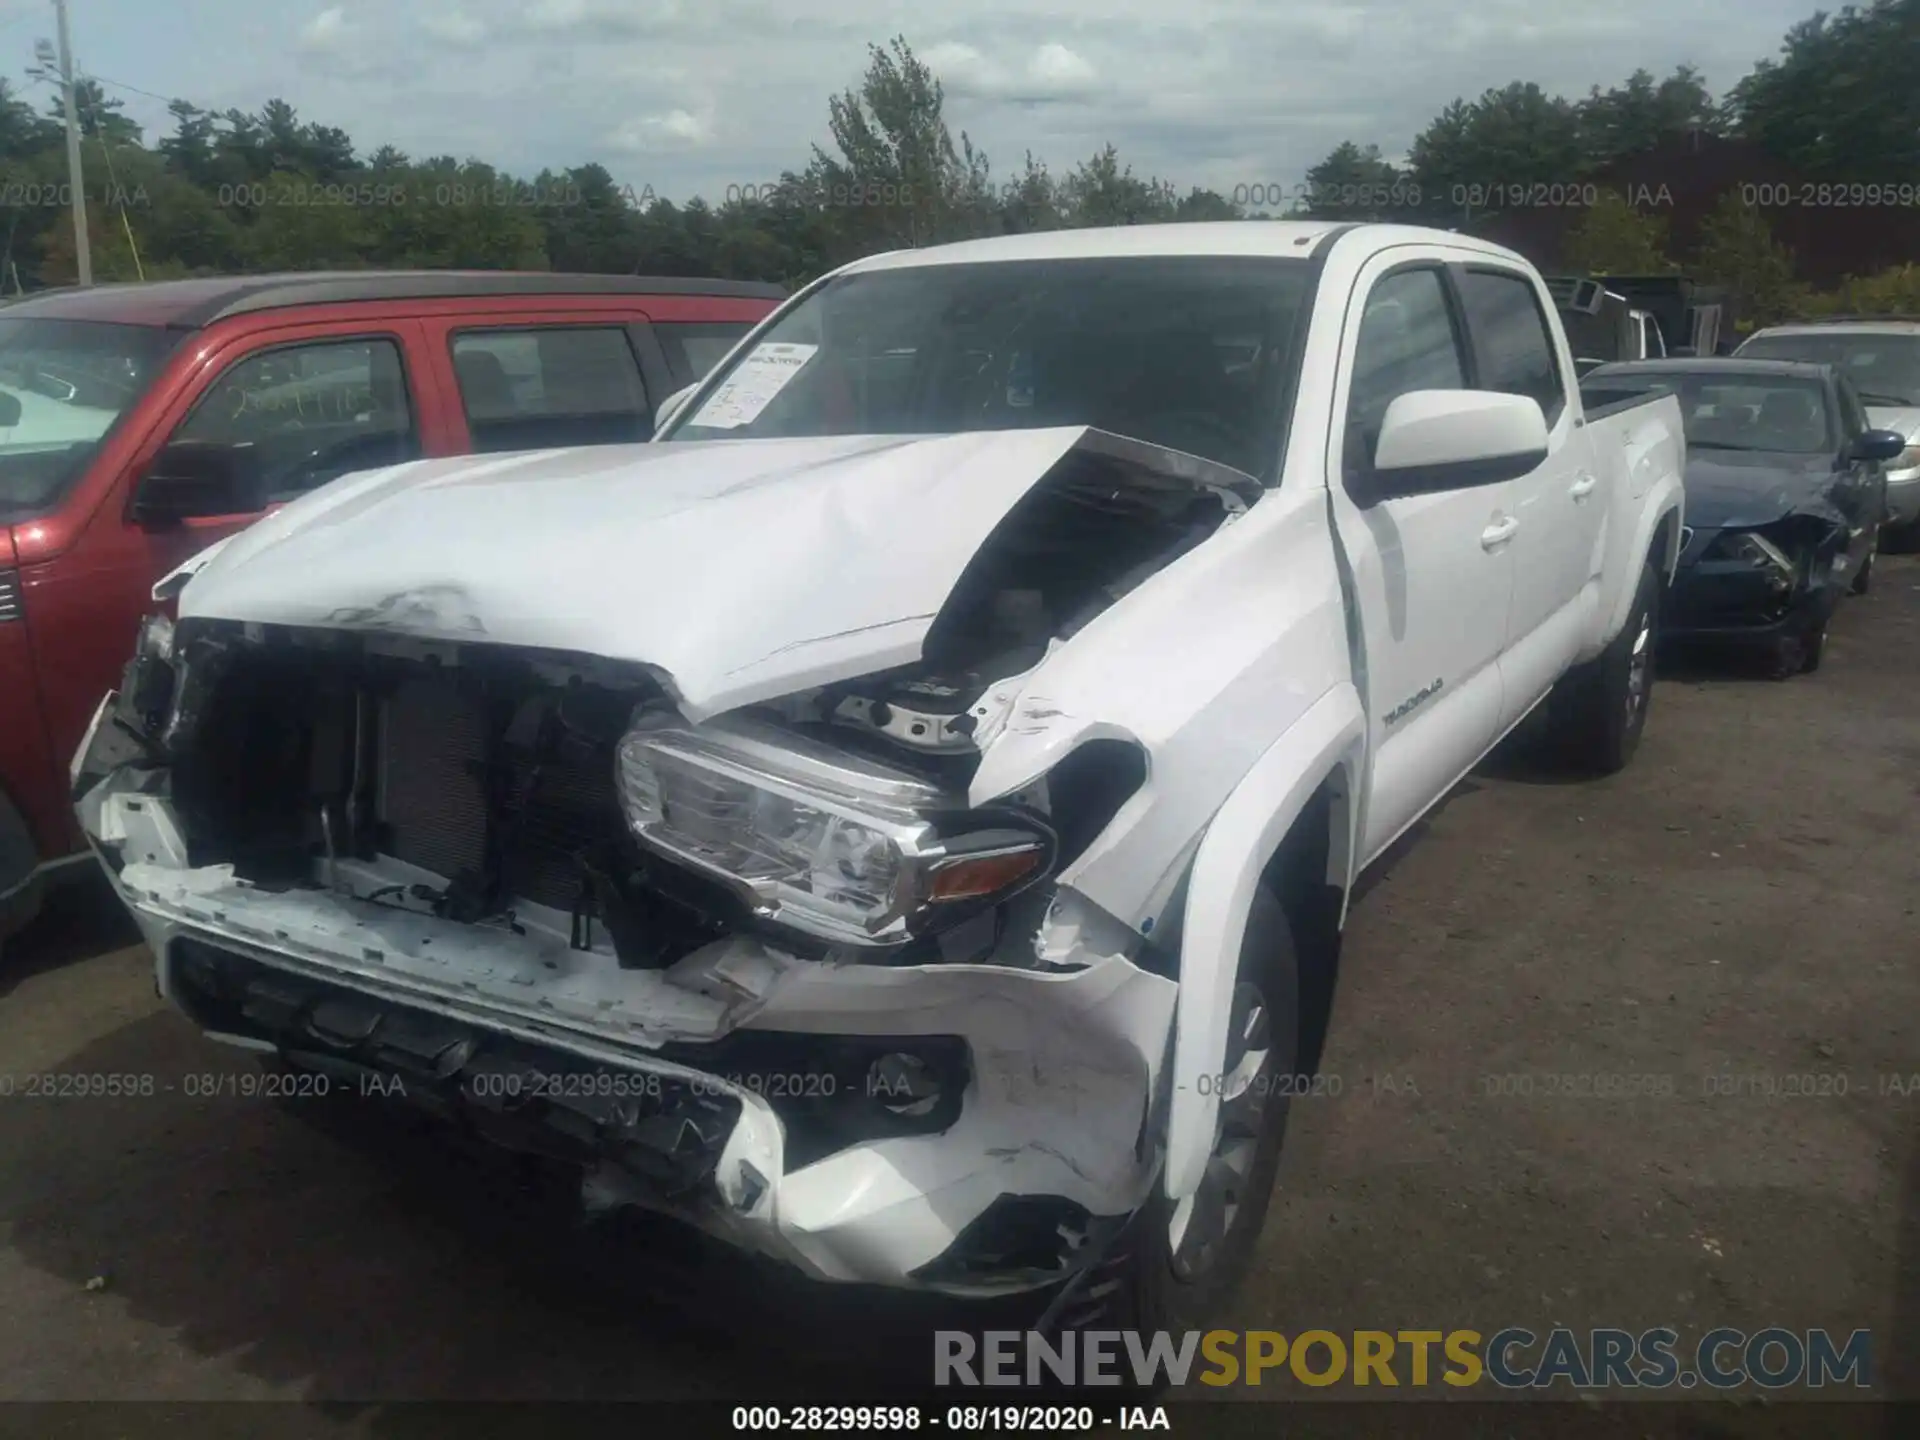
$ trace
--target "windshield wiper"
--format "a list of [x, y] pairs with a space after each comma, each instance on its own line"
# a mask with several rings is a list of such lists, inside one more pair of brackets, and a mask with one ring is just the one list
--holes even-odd
[[1920, 404], [1920, 402], [1913, 399], [1864, 391], [1857, 391], [1860, 399], [1865, 403], [1874, 405], [1908, 407]]

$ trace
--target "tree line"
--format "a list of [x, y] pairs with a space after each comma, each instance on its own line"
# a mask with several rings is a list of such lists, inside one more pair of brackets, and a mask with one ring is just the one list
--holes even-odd
[[[1339, 144], [1285, 197], [1257, 184], [1221, 192], [1136, 174], [1111, 145], [1059, 175], [1030, 153], [1004, 177], [965, 133], [948, 127], [940, 83], [902, 37], [871, 48], [865, 74], [826, 105], [828, 141], [771, 186], [731, 187], [721, 200], [676, 202], [620, 183], [598, 163], [516, 176], [475, 158], [412, 158], [389, 145], [363, 153], [345, 130], [304, 121], [286, 101], [214, 113], [180, 98], [169, 105], [173, 130], [152, 143], [99, 80], [75, 85], [85, 160], [91, 258], [96, 281], [203, 273], [368, 266], [522, 268], [761, 279], [796, 285], [842, 262], [876, 250], [1063, 227], [1285, 216], [1406, 219], [1473, 230], [1550, 192], [1581, 203], [1557, 262], [1602, 274], [1676, 269], [1732, 286], [1762, 316], [1874, 299], [1920, 309], [1915, 266], [1857, 281], [1848, 295], [1811, 295], [1758, 208], [1729, 191], [1687, 254], [1673, 254], [1657, 207], [1588, 183], [1611, 164], [1682, 135], [1740, 138], [1819, 181], [1890, 191], [1878, 204], [1915, 206], [1920, 175], [1920, 94], [1909, 63], [1920, 53], [1920, 0], [1876, 0], [1794, 25], [1779, 51], [1717, 99], [1691, 66], [1568, 99], [1525, 81], [1452, 102], [1417, 135], [1399, 165], [1362, 140]], [[19, 88], [0, 79], [0, 287], [8, 292], [73, 281], [76, 271], [59, 96], [37, 111]]]

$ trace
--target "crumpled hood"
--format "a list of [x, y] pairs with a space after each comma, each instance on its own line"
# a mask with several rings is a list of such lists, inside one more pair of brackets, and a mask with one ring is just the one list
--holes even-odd
[[1830, 457], [1689, 448], [1685, 474], [1685, 515], [1688, 526], [1698, 531], [1765, 526], [1799, 510], [1837, 518], [1828, 496], [1837, 477]]
[[663, 673], [691, 718], [916, 660], [929, 626], [971, 558], [1005, 514], [1071, 450], [1092, 448], [1223, 493], [1253, 483], [1232, 469], [1077, 426], [932, 437], [855, 437], [665, 443], [422, 461], [346, 477], [290, 504], [225, 543], [181, 591], [179, 616], [348, 629], [579, 652], [652, 666]]

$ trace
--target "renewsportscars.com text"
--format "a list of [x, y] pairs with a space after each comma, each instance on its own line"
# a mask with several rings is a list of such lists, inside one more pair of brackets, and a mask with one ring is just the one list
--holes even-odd
[[939, 1386], [1131, 1385], [1142, 1386], [1299, 1384], [1304, 1386], [1467, 1387], [1489, 1384], [1504, 1389], [1733, 1389], [1872, 1385], [1871, 1333], [1858, 1329], [1842, 1338], [1820, 1329], [1710, 1330], [1687, 1344], [1672, 1327], [1639, 1331], [1506, 1328], [1486, 1336], [1474, 1330], [1234, 1331], [1181, 1332], [1087, 1331], [1050, 1337], [1032, 1331], [936, 1332], [933, 1381]]

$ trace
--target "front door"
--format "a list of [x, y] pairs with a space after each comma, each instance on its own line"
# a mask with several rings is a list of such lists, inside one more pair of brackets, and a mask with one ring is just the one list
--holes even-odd
[[260, 510], [142, 528], [126, 518], [127, 504], [166, 442], [188, 439], [246, 444], [255, 456], [262, 511], [352, 469], [373, 467], [419, 453], [421, 405], [406, 354], [409, 323], [359, 321], [250, 332], [212, 350], [133, 456], [110, 499], [97, 512], [79, 545], [46, 573], [33, 595], [36, 627], [62, 636], [62, 654], [41, 671], [47, 728], [61, 773], [104, 692], [113, 686], [131, 651], [140, 618], [156, 609], [150, 591], [159, 578], [193, 554], [259, 518]]
[[1364, 472], [1390, 402], [1409, 391], [1469, 388], [1465, 330], [1441, 252], [1429, 246], [1389, 250], [1363, 270], [1350, 299], [1333, 412], [1344, 419], [1331, 436], [1328, 460], [1335, 519], [1357, 597], [1366, 661], [1364, 687], [1374, 759], [1370, 805], [1363, 821], [1362, 864], [1372, 860], [1483, 754], [1496, 734], [1502, 706], [1501, 660], [1513, 582], [1514, 486], [1511, 482], [1356, 504], [1350, 482]]

